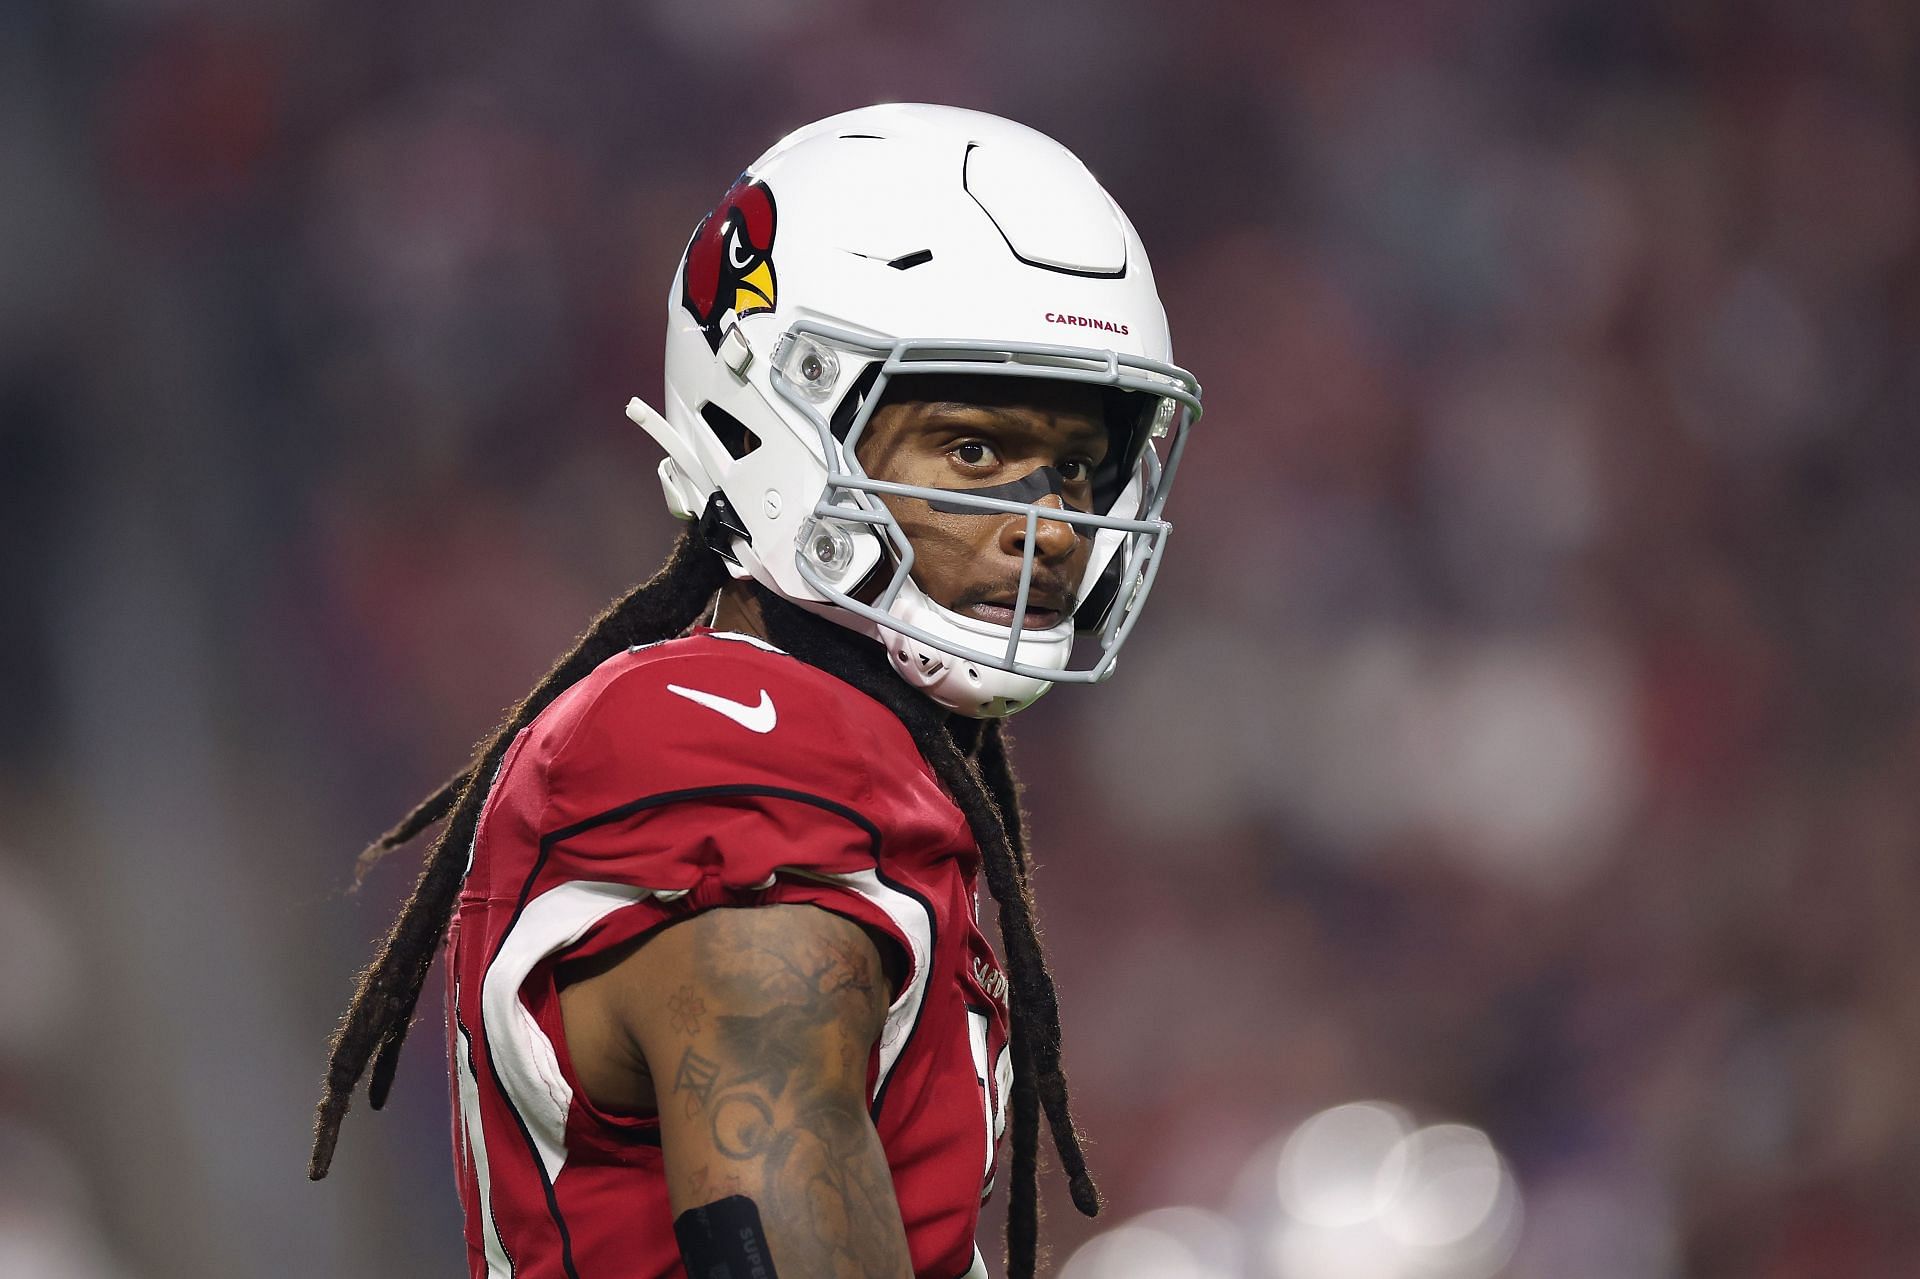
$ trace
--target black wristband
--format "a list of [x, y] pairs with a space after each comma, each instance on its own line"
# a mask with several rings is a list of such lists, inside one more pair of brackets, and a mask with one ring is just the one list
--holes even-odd
[[689, 1279], [778, 1279], [756, 1204], [745, 1196], [735, 1195], [682, 1212], [674, 1221], [675, 1236]]

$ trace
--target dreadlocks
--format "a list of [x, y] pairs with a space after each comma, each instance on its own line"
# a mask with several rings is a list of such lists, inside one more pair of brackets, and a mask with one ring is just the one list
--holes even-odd
[[[790, 605], [757, 587], [771, 640], [789, 653], [827, 670], [888, 707], [907, 725], [936, 776], [961, 807], [980, 852], [990, 891], [999, 908], [1002, 941], [1008, 964], [1014, 1079], [1010, 1108], [1014, 1126], [1007, 1232], [1007, 1268], [1010, 1279], [1031, 1279], [1038, 1254], [1037, 1110], [1044, 1109], [1076, 1209], [1092, 1217], [1102, 1206], [1069, 1112], [1067, 1083], [1061, 1060], [1059, 1011], [1055, 991], [1039, 939], [1029, 875], [1025, 821], [1001, 721], [963, 722], [958, 736], [938, 708], [889, 670], [884, 652], [872, 643], [849, 643], [845, 629]], [[959, 736], [976, 734], [972, 753], [963, 748]]]
[[[1091, 1217], [1102, 1205], [1069, 1113], [1067, 1080], [1061, 1064], [1059, 1006], [1039, 938], [1032, 893], [1025, 817], [1001, 722], [952, 720], [892, 673], [882, 649], [755, 586], [770, 639], [790, 654], [825, 670], [888, 707], [905, 723], [937, 778], [965, 815], [1000, 915], [1002, 941], [1008, 964], [1014, 1082], [1009, 1106], [1013, 1131], [1006, 1262], [1009, 1279], [1032, 1279], [1038, 1260], [1038, 1124], [1043, 1110], [1076, 1208]], [[309, 1177], [326, 1176], [354, 1089], [371, 1062], [368, 1098], [374, 1110], [384, 1106], [418, 998], [450, 921], [465, 863], [495, 771], [511, 743], [553, 700], [602, 662], [630, 647], [674, 638], [700, 619], [728, 578], [723, 565], [689, 529], [656, 575], [612, 603], [476, 751], [475, 757], [359, 856], [356, 883], [383, 857], [445, 819], [411, 895], [364, 972], [335, 1034], [316, 1116]]]

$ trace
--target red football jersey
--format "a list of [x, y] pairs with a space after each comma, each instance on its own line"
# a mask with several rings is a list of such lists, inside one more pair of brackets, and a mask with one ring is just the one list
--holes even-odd
[[560, 697], [511, 743], [485, 805], [449, 938], [448, 1041], [454, 1097], [454, 1147], [473, 1279], [655, 1279], [684, 1275], [673, 1233], [657, 1119], [601, 1111], [581, 1091], [569, 1058], [555, 979], [556, 965], [612, 949], [672, 920], [713, 907], [807, 902], [891, 935], [911, 965], [869, 1061], [870, 1111], [887, 1157], [917, 1276], [941, 1279], [986, 1275], [973, 1242], [1010, 1084], [1004, 976], [976, 921], [978, 853], [963, 815], [940, 787], [903, 724], [883, 706], [834, 677], [750, 637], [705, 631], [613, 657]]

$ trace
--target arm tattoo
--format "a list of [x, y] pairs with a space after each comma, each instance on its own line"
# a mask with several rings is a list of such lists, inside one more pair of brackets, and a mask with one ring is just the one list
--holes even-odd
[[750, 1090], [740, 1090], [723, 1095], [714, 1109], [709, 1126], [716, 1149], [727, 1158], [742, 1161], [756, 1158], [765, 1153], [774, 1142], [776, 1120], [771, 1108]]
[[[755, 1198], [772, 1237], [781, 1274], [895, 1277], [909, 1272], [890, 1175], [864, 1104], [864, 1069], [871, 1046], [847, 1028], [848, 1018], [877, 1028], [886, 1011], [885, 983], [866, 948], [800, 934], [772, 916], [745, 919], [725, 946], [704, 937], [694, 952], [695, 963], [729, 989], [744, 994], [735, 1007], [709, 1015], [703, 1002], [696, 1017], [710, 1028], [724, 1066], [687, 1048], [674, 1082], [689, 1118], [703, 1112], [713, 1152], [744, 1175], [733, 1182], [759, 1186]], [[683, 1000], [668, 1002], [676, 1025], [697, 1000], [690, 988]], [[720, 1180], [701, 1171], [700, 1185]]]
[[718, 1063], [702, 1056], [689, 1046], [682, 1055], [676, 1074], [673, 1087], [676, 1094], [685, 1094], [684, 1113], [690, 1117], [705, 1105], [712, 1092], [718, 1077]]
[[669, 1008], [675, 1029], [688, 1036], [699, 1035], [706, 1011], [704, 1001], [698, 996], [692, 984], [683, 984], [669, 1002]]

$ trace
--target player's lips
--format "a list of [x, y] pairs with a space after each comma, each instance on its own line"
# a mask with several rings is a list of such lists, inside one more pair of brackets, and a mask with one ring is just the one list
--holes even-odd
[[[1058, 624], [1063, 616], [1060, 597], [1052, 595], [1042, 596], [1036, 592], [1031, 594], [1021, 624], [1023, 629], [1049, 629]], [[1014, 603], [1017, 596], [1009, 596], [977, 602], [966, 606], [956, 611], [999, 626], [1012, 626], [1014, 622]]]

